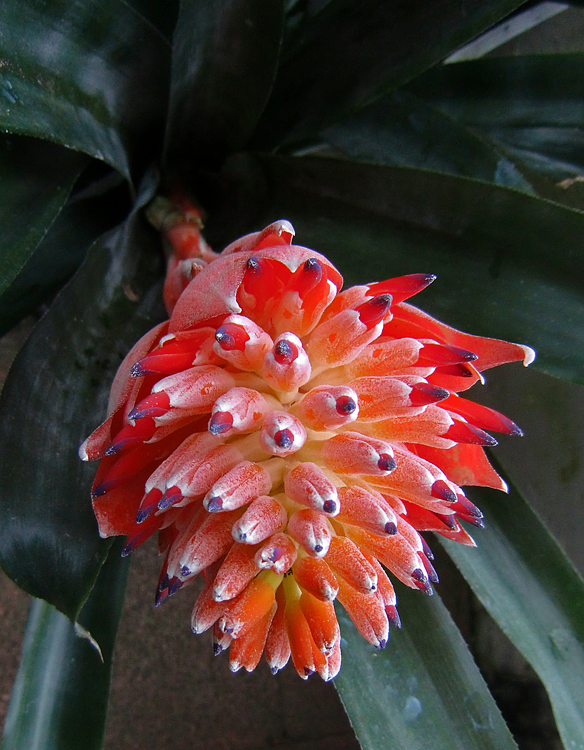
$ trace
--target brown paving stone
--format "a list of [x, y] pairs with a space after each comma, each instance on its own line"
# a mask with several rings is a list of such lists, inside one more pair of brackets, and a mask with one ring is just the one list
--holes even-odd
[[[0, 667], [0, 720], [3, 724], [10, 697], [12, 686], [19, 664], [22, 645], [22, 639], [28, 611], [30, 597], [19, 589], [4, 573], [0, 571], [0, 637], [2, 645]], [[26, 320], [14, 329], [0, 340], [0, 391], [8, 373], [10, 365], [32, 328], [31, 320]]]
[[12, 687], [19, 666], [22, 644], [22, 639], [30, 601], [30, 597], [19, 589], [4, 573], [0, 572], [0, 636], [2, 645], [0, 667], [0, 721], [3, 725], [11, 693]]

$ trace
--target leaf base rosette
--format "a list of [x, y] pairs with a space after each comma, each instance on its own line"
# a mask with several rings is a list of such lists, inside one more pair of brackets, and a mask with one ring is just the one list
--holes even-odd
[[483, 378], [480, 372], [505, 362], [534, 359], [529, 347], [458, 332], [404, 302], [435, 279], [428, 274], [416, 274], [341, 290], [342, 277], [323, 255], [291, 243], [295, 231], [285, 220], [233, 242], [218, 256], [202, 240], [197, 211], [156, 214], [156, 206], [151, 212], [172, 249], [164, 294], [171, 318], [145, 335], [124, 359], [112, 386], [108, 418], [85, 442], [79, 452], [84, 460], [101, 459], [93, 487], [93, 505], [102, 536], [127, 535], [126, 555], [158, 531], [158, 548], [164, 559], [156, 595], [157, 605], [202, 573], [206, 582], [192, 613], [193, 632], [212, 630], [216, 654], [230, 647], [230, 668], [254, 670], [263, 652], [274, 674], [291, 659], [302, 679], [316, 672], [326, 681], [336, 676], [341, 666], [340, 633], [333, 602], [336, 597], [365, 639], [379, 649], [387, 644], [391, 625], [400, 625], [391, 577], [430, 595], [437, 578], [422, 531], [432, 531], [467, 545], [475, 544], [459, 520], [481, 527], [481, 512], [466, 498], [461, 485], [480, 485], [505, 490], [505, 485], [485, 457], [484, 447], [497, 444], [487, 430], [522, 434], [507, 417], [458, 395]]

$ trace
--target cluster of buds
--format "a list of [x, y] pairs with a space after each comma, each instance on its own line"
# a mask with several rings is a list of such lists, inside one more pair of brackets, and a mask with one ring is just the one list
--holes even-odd
[[302, 679], [316, 672], [326, 681], [336, 676], [341, 664], [340, 633], [333, 602], [342, 604], [364, 638], [379, 649], [386, 646], [391, 625], [400, 625], [392, 579], [431, 595], [436, 580], [432, 552], [419, 532], [432, 531], [467, 545], [475, 544], [459, 521], [482, 526], [482, 515], [460, 488], [465, 484], [506, 488], [487, 460], [483, 447], [497, 444], [488, 431], [521, 434], [507, 417], [458, 395], [482, 379], [482, 370], [517, 359], [529, 364], [534, 354], [528, 347], [458, 332], [404, 302], [434, 280], [432, 275], [416, 274], [341, 290], [343, 277], [323, 255], [291, 243], [295, 230], [284, 220], [230, 244], [220, 255], [212, 252], [201, 237], [198, 212], [182, 209], [158, 223], [172, 249], [164, 295], [171, 319], [146, 334], [124, 359], [112, 386], [108, 418], [80, 447], [83, 460], [101, 459], [91, 494], [101, 536], [128, 535], [125, 555], [158, 532], [158, 548], [164, 559], [156, 594], [157, 605], [201, 574], [205, 583], [192, 612], [193, 632], [211, 630], [216, 654], [230, 647], [230, 668], [254, 670], [263, 653], [274, 674], [291, 659]]

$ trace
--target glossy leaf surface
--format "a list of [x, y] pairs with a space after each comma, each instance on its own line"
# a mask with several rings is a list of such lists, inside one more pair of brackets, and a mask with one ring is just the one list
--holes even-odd
[[508, 496], [483, 490], [473, 490], [468, 493], [485, 514], [486, 530], [481, 532], [478, 549], [468, 549], [441, 539], [447, 551], [492, 617], [533, 667], [546, 687], [565, 748], [584, 749], [584, 587], [584, 583], [548, 530], [514, 487]]
[[530, 168], [555, 180], [562, 180], [582, 173], [584, 166], [584, 106], [581, 93], [584, 86], [584, 52], [553, 55], [534, 55], [483, 59], [437, 67], [411, 84], [411, 90], [461, 122], [487, 134], [507, 149], [513, 157]]
[[197, 165], [217, 163], [228, 153], [242, 148], [253, 131], [268, 98], [275, 75], [280, 49], [284, 16], [283, 0], [246, 0], [240, 3], [229, 0], [187, 0], [182, 3], [174, 41], [171, 95], [167, 139], [168, 160], [173, 165], [196, 161]]
[[99, 240], [70, 284], [61, 293], [32, 334], [13, 367], [4, 388], [0, 408], [0, 547], [4, 571], [24, 590], [48, 601], [74, 620], [88, 594], [110, 543], [99, 538], [88, 493], [96, 467], [82, 463], [77, 454], [79, 444], [103, 420], [109, 388], [118, 364], [136, 340], [163, 315], [159, 280], [162, 269], [157, 239], [138, 214], [132, 214], [126, 223]]
[[36, 136], [81, 151], [106, 162], [128, 177], [132, 159], [159, 138], [166, 101], [171, 49], [161, 33], [130, 4], [121, 0], [79, 0], [73, 4], [65, 0], [49, 0], [35, 3], [4, 0], [0, 6], [0, 57], [3, 61], [0, 77], [0, 126], [7, 132]]
[[343, 667], [335, 683], [363, 750], [394, 747], [404, 750], [509, 750], [517, 747], [463, 639], [438, 596], [430, 598], [400, 585], [398, 593], [398, 606], [403, 625], [403, 630], [392, 632], [387, 648], [379, 652], [365, 642], [344, 612], [339, 614], [343, 642]]
[[[38, 246], [30, 256], [10, 285], [0, 296], [0, 336], [27, 315], [36, 313], [40, 306], [48, 302], [79, 267], [86, 255], [90, 245], [102, 234], [120, 222], [128, 208], [126, 184], [121, 182], [114, 191], [102, 195], [84, 198], [82, 194], [71, 196], [61, 212], [54, 221]], [[118, 173], [111, 173], [104, 180], [107, 186], [108, 178], [116, 177]]]
[[581, 241], [584, 231], [584, 214], [519, 192], [458, 177], [405, 168], [373, 166], [332, 159], [288, 159], [275, 157], [263, 160], [268, 172], [266, 212], [258, 222], [285, 214], [296, 226], [298, 241], [327, 255], [343, 271], [346, 285], [415, 272], [434, 272], [440, 278], [415, 302], [449, 324], [482, 335], [493, 336], [530, 345], [539, 353], [535, 365], [546, 371], [582, 382], [584, 370], [584, 300], [582, 295], [584, 268]]
[[171, 42], [173, 33], [175, 28], [179, 12], [180, 0], [151, 0], [126, 0], [127, 4], [149, 24], [155, 28], [167, 41]]
[[383, 97], [342, 122], [325, 129], [322, 134], [323, 139], [347, 158], [383, 165], [400, 165], [451, 173], [516, 188], [531, 193], [535, 191], [510, 159], [488, 141], [481, 138], [472, 130], [430, 104], [405, 91], [397, 91]]
[[118, 556], [123, 545], [119, 541], [114, 544], [80, 616], [80, 620], [98, 644], [103, 658], [87, 639], [78, 635], [72, 622], [50, 604], [39, 599], [33, 599], [24, 641], [22, 658], [5, 723], [2, 750], [76, 750], [82, 747], [86, 750], [99, 750], [102, 746], [108, 701], [114, 645], [122, 609], [127, 575], [129, 565]]
[[472, 0], [461, 5], [453, 0], [434, 0], [431, 4], [420, 0], [393, 0], [389, 2], [333, 0], [305, 23], [286, 45], [274, 92], [259, 130], [256, 142], [277, 146], [281, 141], [302, 140], [313, 137], [320, 129], [359, 109], [388, 91], [400, 86], [439, 61], [522, 4], [521, 0]]
[[29, 259], [61, 211], [76, 180], [87, 161], [83, 155], [32, 139], [13, 137], [0, 140], [0, 295], [7, 289]]

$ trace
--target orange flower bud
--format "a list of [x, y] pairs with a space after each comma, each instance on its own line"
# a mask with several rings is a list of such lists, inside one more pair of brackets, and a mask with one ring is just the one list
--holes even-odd
[[379, 649], [387, 645], [390, 625], [400, 626], [392, 578], [430, 595], [437, 580], [430, 549], [420, 533], [430, 531], [472, 546], [474, 542], [459, 521], [482, 527], [482, 513], [464, 496], [463, 484], [506, 488], [484, 455], [484, 447], [497, 443], [487, 430], [519, 435], [522, 431], [507, 417], [458, 395], [482, 379], [482, 371], [505, 362], [534, 359], [528, 347], [458, 332], [404, 301], [434, 281], [432, 274], [414, 274], [342, 290], [342, 277], [324, 256], [292, 243], [294, 229], [284, 220], [232, 242], [220, 255], [212, 252], [200, 234], [200, 212], [181, 198], [177, 210], [151, 211], [175, 252], [169, 261], [165, 297], [171, 319], [145, 335], [125, 358], [112, 385], [108, 418], [79, 448], [82, 460], [101, 459], [91, 494], [101, 536], [127, 534], [126, 555], [158, 531], [160, 551], [165, 554], [155, 600], [160, 604], [201, 572], [206, 582], [192, 613], [193, 631], [212, 630], [215, 653], [230, 648], [230, 669], [254, 670], [263, 652], [274, 674], [291, 658], [302, 679], [316, 672], [325, 680], [334, 678], [341, 666], [340, 633], [332, 601], [337, 598], [364, 637]]

